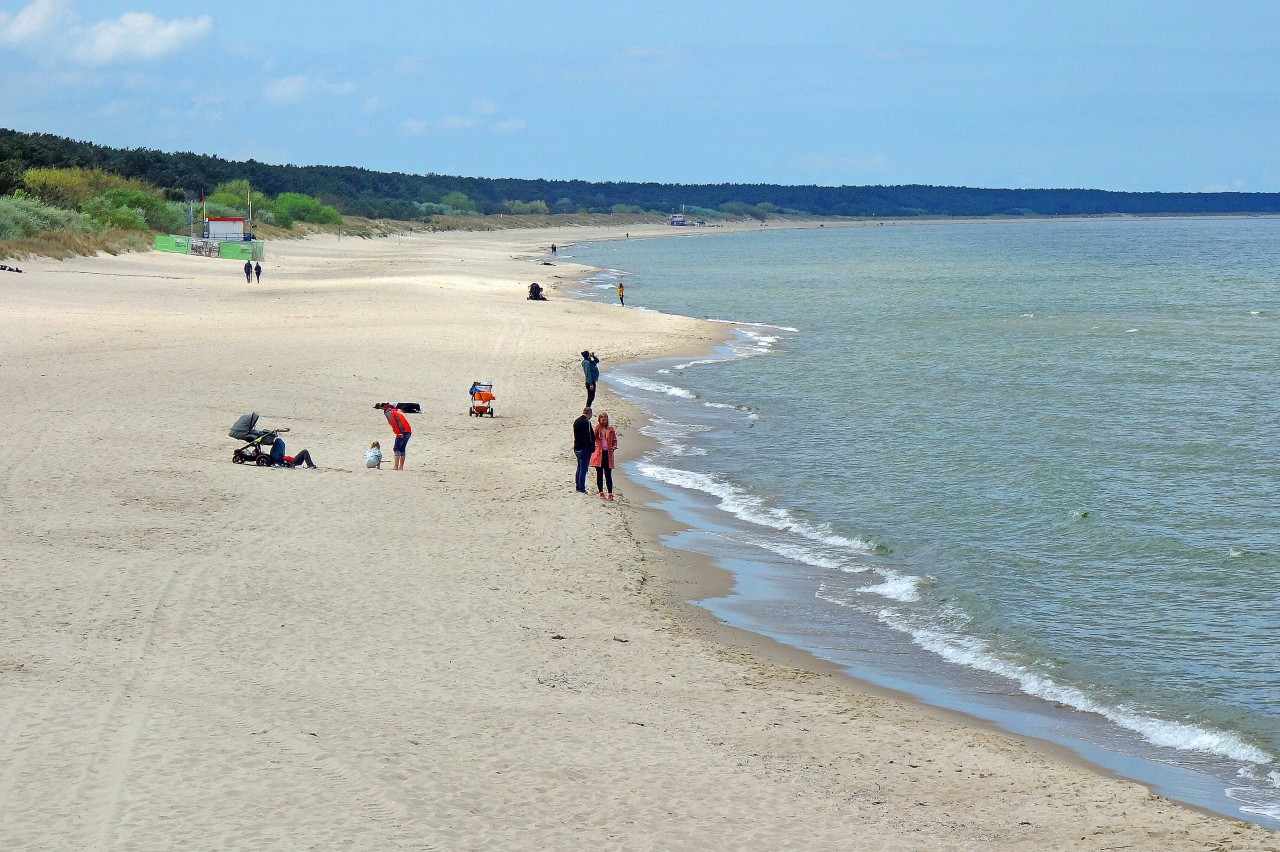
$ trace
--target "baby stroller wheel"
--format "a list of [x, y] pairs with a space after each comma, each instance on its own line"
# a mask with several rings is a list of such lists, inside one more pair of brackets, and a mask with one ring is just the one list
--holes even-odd
[[243, 464], [245, 460], [238, 452], [235, 452], [232, 459], [233, 463]]
[[271, 466], [271, 459], [269, 455], [262, 455], [257, 457], [255, 461], [258, 466]]

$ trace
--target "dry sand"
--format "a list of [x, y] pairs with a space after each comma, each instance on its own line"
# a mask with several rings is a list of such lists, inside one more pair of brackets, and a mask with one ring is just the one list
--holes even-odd
[[[716, 577], [704, 563], [660, 547], [655, 532], [664, 521], [626, 481], [617, 505], [573, 492], [570, 423], [583, 401], [577, 352], [590, 346], [611, 362], [708, 347], [724, 329], [685, 319], [569, 299], [552, 289], [549, 303], [525, 301], [527, 282], [573, 281], [579, 270], [519, 259], [552, 243], [620, 236], [621, 229], [569, 229], [272, 242], [261, 285], [245, 286], [238, 263], [160, 254], [19, 263], [25, 274], [0, 273], [0, 385], [3, 389], [0, 516], [0, 849], [211, 849], [1277, 849], [1277, 834], [1176, 805], [1009, 736], [869, 691], [802, 656], [725, 631], [683, 601]], [[310, 448], [319, 471], [260, 469], [231, 464], [230, 423], [255, 409], [265, 425], [290, 426], [289, 449]], [[362, 454], [374, 438], [389, 452], [391, 435], [375, 401], [421, 401], [405, 472], [365, 470]], [[477, 377], [495, 382], [497, 418], [468, 418], [466, 388]], [[637, 416], [603, 389], [599, 403], [624, 427], [622, 454], [635, 453]]]

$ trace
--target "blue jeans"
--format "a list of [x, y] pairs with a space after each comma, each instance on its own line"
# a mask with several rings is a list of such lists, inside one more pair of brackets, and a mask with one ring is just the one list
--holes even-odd
[[586, 492], [586, 479], [589, 469], [589, 462], [593, 451], [589, 449], [585, 450], [575, 448], [574, 452], [577, 460], [577, 469], [575, 479], [576, 490]]

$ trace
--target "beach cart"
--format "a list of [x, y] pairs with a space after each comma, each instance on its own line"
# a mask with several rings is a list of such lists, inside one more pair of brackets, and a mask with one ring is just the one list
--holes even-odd
[[482, 417], [488, 415], [491, 419], [494, 415], [493, 404], [495, 397], [492, 391], [493, 386], [491, 382], [474, 381], [469, 391], [470, 403], [469, 416]]

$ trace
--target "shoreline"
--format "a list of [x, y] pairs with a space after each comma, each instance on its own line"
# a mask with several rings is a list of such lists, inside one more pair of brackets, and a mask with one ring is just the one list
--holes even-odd
[[[439, 233], [375, 240], [314, 239], [272, 247], [260, 287], [247, 288], [234, 265], [178, 256], [133, 255], [30, 263], [21, 281], [1, 281], [0, 379], [12, 404], [0, 425], [20, 434], [54, 415], [73, 452], [44, 454], [11, 444], [0, 530], [12, 544], [0, 589], [7, 606], [0, 714], [11, 759], [0, 770], [0, 835], [12, 849], [48, 844], [111, 849], [364, 845], [379, 848], [852, 848], [871, 835], [882, 848], [1270, 848], [1274, 833], [1153, 796], [1143, 787], [1042, 755], [1032, 743], [814, 669], [806, 653], [719, 623], [685, 594], [723, 587], [724, 572], [661, 544], [670, 520], [644, 504], [630, 476], [620, 505], [603, 506], [572, 493], [567, 426], [581, 406], [580, 348], [609, 352], [607, 365], [714, 346], [723, 326], [558, 297], [544, 304], [524, 301], [528, 281], [544, 274], [526, 259], [572, 235], [609, 240], [616, 231], [584, 228], [530, 232]], [[249, 409], [315, 455], [320, 471], [257, 470], [231, 463], [227, 427]], [[408, 398], [423, 401], [404, 474], [364, 470], [362, 450], [389, 434], [371, 402]], [[495, 380], [497, 418], [467, 418], [464, 389], [477, 377]], [[638, 414], [605, 386], [603, 403], [621, 413], [627, 458], [639, 444]]]
[[[1203, 796], [1203, 801], [1224, 800], [1220, 809], [1155, 791], [1161, 782], [1130, 773], [1147, 765], [1155, 766], [1161, 763], [1074, 737], [1065, 737], [1063, 741], [1017, 728], [1047, 729], [1053, 727], [1037, 715], [1029, 715], [1030, 724], [1019, 717], [1026, 711], [997, 706], [988, 717], [929, 698], [908, 688], [875, 681], [873, 672], [864, 677], [814, 651], [769, 635], [758, 628], [724, 619], [703, 602], [732, 596], [741, 574], [721, 558], [673, 545], [662, 544], [671, 553], [680, 556], [679, 564], [689, 564], [697, 577], [677, 576], [674, 559], [667, 566], [669, 603], [691, 610], [688, 616], [703, 626], [711, 641], [729, 644], [775, 664], [824, 675], [846, 682], [846, 688], [909, 704], [941, 720], [1000, 734], [1049, 758], [1109, 778], [1142, 785], [1155, 796], [1163, 796], [1183, 807], [1208, 816], [1271, 828], [1238, 815], [1240, 804], [1222, 796]], [[627, 473], [629, 487], [644, 495], [644, 506], [636, 508], [637, 517], [652, 540], [663, 541], [686, 527], [655, 504], [668, 499], [645, 486], [643, 479]], [[654, 361], [708, 357], [732, 340], [732, 329], [757, 323], [720, 320], [707, 323], [722, 332], [720, 339], [709, 347], [668, 353]], [[644, 457], [660, 445], [633, 427], [625, 445], [638, 447], [632, 458]], [[584, 279], [611, 271], [628, 272], [583, 264]], [[1115, 765], [1129, 765], [1129, 773], [1106, 763], [1108, 756]], [[1193, 770], [1188, 770], [1192, 788], [1199, 788]], [[590, 288], [582, 278], [576, 292]], [[1023, 695], [1033, 706], [1042, 699]], [[1081, 751], [1092, 752], [1099, 757], [1090, 757]]]
[[[1129, 774], [1106, 763], [1106, 759], [1134, 770], [1146, 764], [1154, 766], [1159, 762], [1137, 757], [1086, 741], [1076, 739], [1077, 746], [1011, 727], [1022, 711], [1004, 708], [990, 717], [931, 700], [906, 688], [888, 685], [851, 672], [845, 666], [803, 647], [758, 631], [754, 627], [727, 621], [702, 604], [707, 600], [732, 597], [739, 572], [716, 557], [663, 543], [662, 547], [680, 559], [659, 563], [669, 570], [659, 573], [669, 585], [670, 604], [686, 609], [686, 616], [702, 626], [712, 642], [725, 643], [777, 665], [835, 678], [849, 689], [912, 705], [940, 720], [1001, 734], [1049, 758], [1112, 779], [1141, 785], [1155, 796], [1162, 796], [1179, 805], [1206, 815], [1275, 830], [1225, 810], [1155, 792], [1160, 782]], [[651, 540], [662, 542], [684, 526], [655, 503], [667, 499], [643, 485], [643, 480], [627, 474], [630, 489], [644, 494], [644, 505], [635, 509]], [[706, 321], [712, 333], [720, 332], [719, 339], [710, 346], [669, 352], [654, 360], [702, 358], [712, 355], [715, 349], [728, 344], [738, 324], [728, 320]], [[633, 428], [624, 445], [638, 447], [631, 457], [642, 457], [658, 447], [658, 443]], [[613, 270], [581, 263], [582, 273], [573, 292], [589, 289], [585, 279]], [[675, 568], [676, 561], [695, 572], [696, 578], [679, 575]], [[1031, 728], [1053, 727], [1033, 715]], [[1096, 760], [1077, 750], [1083, 748], [1101, 756]], [[1224, 796], [1206, 796], [1204, 800], [1217, 799], [1228, 801]], [[1043, 701], [1027, 695], [1032, 704]], [[1239, 809], [1239, 802], [1224, 806]]]

